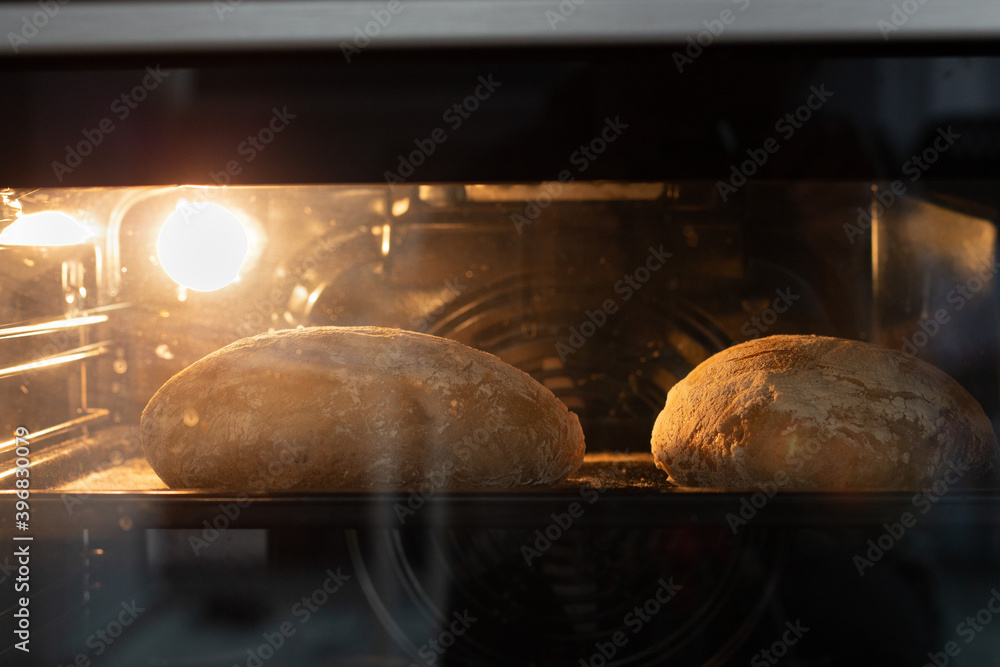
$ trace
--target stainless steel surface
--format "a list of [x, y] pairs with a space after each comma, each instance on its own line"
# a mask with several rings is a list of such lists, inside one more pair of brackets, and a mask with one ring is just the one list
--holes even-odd
[[41, 359], [0, 369], [0, 378], [6, 378], [30, 371], [73, 362], [102, 355], [108, 352], [113, 342], [106, 340], [101, 342], [81, 346], [60, 354], [45, 357]]
[[0, 232], [12, 224], [17, 218], [21, 211], [21, 205], [18, 199], [18, 195], [11, 189], [0, 190]]
[[0, 327], [0, 339], [29, 336], [38, 334], [49, 333], [63, 329], [69, 329], [108, 321], [107, 315], [89, 315], [67, 319], [50, 320], [34, 324]]
[[[58, 435], [64, 434], [76, 428], [90, 424], [108, 416], [110, 411], [104, 409], [89, 409], [80, 417], [43, 429], [31, 434], [31, 442], [37, 443]], [[0, 452], [7, 452], [13, 449], [17, 443], [16, 438], [0, 443]], [[13, 475], [15, 469], [0, 471], [0, 479]], [[32, 465], [44, 463], [46, 459], [42, 457], [34, 457]]]
[[[52, 54], [128, 52], [169, 52], [308, 49], [341, 50], [344, 43], [358, 49], [467, 46], [538, 46], [584, 44], [682, 44], [706, 30], [705, 22], [718, 21], [724, 10], [731, 12], [730, 22], [709, 43], [729, 44], [843, 40], [864, 43], [903, 41], [994, 39], [1000, 35], [1000, 4], [965, 0], [940, 4], [912, 1], [916, 9], [908, 15], [892, 0], [861, 2], [714, 0], [565, 0], [514, 0], [444, 0], [313, 2], [249, 2], [221, 0], [215, 3], [195, 1], [161, 3], [121, 2], [70, 3], [59, 6], [32, 36], [7, 45], [0, 51], [4, 56]], [[16, 31], [40, 9], [38, 3], [20, 2], [0, 6], [2, 32]], [[355, 35], [379, 15], [383, 21], [368, 29], [371, 44]]]
[[669, 198], [675, 198], [672, 194], [676, 185], [660, 183], [568, 182], [552, 181], [536, 185], [508, 184], [478, 184], [465, 186], [466, 198], [470, 201], [544, 201], [558, 198], [568, 201], [618, 201], [623, 199], [637, 201], [658, 199], [667, 189]]

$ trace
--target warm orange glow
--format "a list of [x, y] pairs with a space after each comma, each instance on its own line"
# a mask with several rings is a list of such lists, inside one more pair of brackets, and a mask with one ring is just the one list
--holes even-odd
[[37, 335], [40, 334], [62, 329], [71, 328], [104, 322], [108, 320], [108, 315], [95, 315], [90, 316], [56, 320], [32, 325], [6, 327], [0, 328], [0, 339]]
[[0, 369], [0, 377], [5, 377], [28, 371], [36, 370], [80, 360], [94, 356], [97, 356], [98, 352], [90, 351], [52, 357], [29, 363]]
[[250, 239], [244, 223], [232, 213], [221, 206], [210, 203], [190, 204], [183, 201], [163, 224], [157, 246], [160, 263], [169, 276], [181, 287], [202, 292], [218, 290], [236, 281], [250, 250]]
[[389, 224], [384, 224], [381, 229], [382, 233], [382, 243], [381, 250], [383, 255], [388, 255], [390, 248], [391, 228]]
[[66, 214], [58, 211], [44, 211], [19, 216], [17, 220], [0, 233], [0, 245], [13, 246], [68, 246], [83, 243], [95, 235], [93, 231]]

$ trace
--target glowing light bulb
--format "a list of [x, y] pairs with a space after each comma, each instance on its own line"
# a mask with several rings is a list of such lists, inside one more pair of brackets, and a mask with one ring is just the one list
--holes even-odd
[[171, 278], [181, 287], [202, 292], [218, 290], [238, 279], [240, 270], [249, 252], [249, 240], [246, 228], [234, 214], [221, 206], [209, 203], [190, 204], [183, 201], [164, 223], [159, 236], [157, 247], [160, 264]]
[[20, 215], [17, 220], [0, 233], [0, 245], [17, 246], [68, 246], [83, 243], [94, 235], [93, 231], [65, 213], [57, 211], [45, 211], [37, 213]]

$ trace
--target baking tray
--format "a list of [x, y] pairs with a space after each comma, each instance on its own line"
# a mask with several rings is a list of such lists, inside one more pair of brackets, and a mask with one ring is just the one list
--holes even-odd
[[[991, 490], [948, 490], [944, 492], [780, 492], [769, 495], [757, 489], [696, 489], [674, 486], [654, 465], [650, 453], [588, 453], [579, 471], [557, 486], [443, 492], [430, 487], [419, 492], [274, 493], [247, 497], [215, 492], [167, 489], [144, 460], [134, 428], [116, 427], [50, 447], [32, 461], [31, 535], [65, 536], [67, 531], [116, 532], [156, 528], [286, 529], [292, 526], [413, 528], [450, 527], [542, 528], [570, 517], [573, 525], [602, 527], [692, 525], [725, 526], [735, 534], [771, 527], [846, 526], [895, 524], [909, 512], [916, 524], [1000, 524], [1000, 492]], [[0, 527], [5, 535], [14, 533], [14, 508], [0, 508]], [[16, 499], [7, 475], [0, 493], [0, 505], [12, 505]]]

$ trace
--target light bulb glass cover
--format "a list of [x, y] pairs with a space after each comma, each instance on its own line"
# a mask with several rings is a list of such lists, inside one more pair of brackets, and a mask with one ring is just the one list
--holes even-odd
[[211, 203], [192, 203], [182, 202], [163, 224], [158, 238], [157, 249], [160, 263], [168, 275], [179, 285], [191, 290], [205, 292], [218, 290], [236, 281], [249, 252], [249, 238], [246, 228], [237, 216], [222, 206]]
[[58, 211], [44, 211], [40, 212], [20, 215], [12, 224], [0, 231], [0, 245], [9, 246], [38, 246], [42, 247], [79, 245], [86, 242], [95, 235], [93, 231], [65, 213]]

